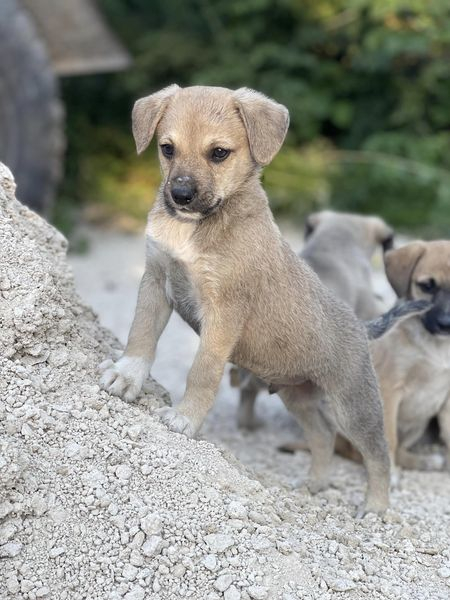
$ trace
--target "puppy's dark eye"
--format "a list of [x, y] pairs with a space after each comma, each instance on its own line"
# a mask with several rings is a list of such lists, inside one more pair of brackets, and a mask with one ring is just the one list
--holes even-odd
[[213, 149], [211, 157], [214, 162], [220, 162], [224, 160], [229, 156], [230, 152], [230, 150], [218, 147]]
[[426, 293], [430, 294], [435, 292], [437, 287], [436, 281], [432, 278], [428, 279], [430, 280], [420, 281], [422, 282], [417, 282], [418, 287], [425, 293]]
[[163, 144], [160, 146], [163, 154], [166, 158], [172, 158], [174, 154], [174, 146], [171, 144]]

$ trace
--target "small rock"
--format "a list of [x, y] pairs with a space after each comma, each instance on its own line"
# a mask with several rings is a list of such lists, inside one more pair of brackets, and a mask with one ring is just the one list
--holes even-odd
[[143, 600], [145, 596], [145, 592], [143, 588], [141, 586], [137, 585], [136, 584], [129, 592], [125, 594], [124, 599], [125, 600]]
[[230, 574], [226, 574], [218, 577], [214, 583], [214, 588], [221, 592], [223, 592], [227, 590], [230, 586], [234, 579], [234, 576]]
[[141, 554], [137, 549], [133, 549], [130, 554], [130, 563], [135, 566], [138, 567], [142, 566], [144, 562], [143, 556]]
[[155, 535], [159, 535], [162, 530], [162, 521], [160, 516], [156, 513], [151, 513], [142, 518], [140, 522], [140, 526], [143, 532], [148, 536]]
[[224, 600], [240, 600], [241, 598], [241, 594], [239, 590], [233, 585], [232, 584], [224, 593]]
[[234, 545], [235, 543], [234, 539], [230, 535], [222, 534], [210, 534], [205, 537], [205, 541], [213, 552], [217, 552], [219, 553], [223, 552], [227, 549]]
[[133, 581], [135, 580], [138, 573], [138, 569], [134, 566], [131, 564], [126, 564], [123, 569], [122, 573], [123, 577], [129, 581]]
[[262, 586], [257, 585], [253, 585], [248, 587], [246, 591], [247, 591], [248, 595], [254, 600], [264, 600], [267, 598], [268, 592], [267, 588]]
[[240, 503], [236, 501], [232, 501], [228, 506], [227, 511], [228, 514], [231, 518], [236, 519], [243, 519], [247, 518], [247, 510], [245, 506]]
[[130, 466], [125, 464], [121, 464], [123, 465], [118, 465], [115, 472], [117, 477], [122, 480], [126, 480], [130, 479], [132, 474], [132, 470]]
[[217, 564], [217, 560], [215, 555], [210, 554], [205, 556], [202, 562], [205, 567], [206, 568], [211, 571], [215, 571]]
[[442, 567], [437, 571], [438, 575], [442, 578], [449, 578], [450, 576], [450, 567]]
[[12, 558], [17, 556], [21, 551], [23, 547], [23, 543], [12, 541], [0, 546], [0, 557], [5, 557]]
[[138, 439], [142, 431], [142, 426], [139, 424], [135, 424], [130, 426], [129, 426], [127, 430], [127, 435], [134, 441]]
[[31, 591], [35, 586], [34, 582], [32, 580], [28, 579], [22, 579], [21, 584], [21, 592], [23, 593], [27, 593]]
[[0, 538], [3, 542], [7, 542], [9, 540], [15, 535], [17, 528], [11, 523], [6, 523], [0, 527]]
[[349, 579], [341, 578], [329, 581], [326, 581], [328, 587], [337, 592], [342, 592], [349, 591], [355, 588], [355, 583]]
[[162, 537], [155, 535], [151, 535], [142, 546], [142, 553], [148, 557], [153, 556], [159, 554], [162, 547]]
[[59, 556], [64, 553], [65, 553], [66, 549], [63, 547], [56, 547], [51, 549], [50, 548], [49, 554], [50, 558], [54, 558], [53, 559]]
[[9, 501], [5, 501], [5, 502], [0, 503], [0, 519], [5, 517], [6, 516], [13, 510], [13, 506]]
[[145, 540], [145, 535], [143, 531], [138, 531], [134, 536], [132, 541], [130, 544], [130, 546], [136, 549], [137, 549], [141, 547]]
[[267, 523], [267, 519], [264, 514], [261, 513], [253, 510], [252, 509], [249, 513], [249, 518], [253, 521], [259, 524], [263, 525]]
[[15, 575], [11, 575], [6, 581], [6, 586], [9, 592], [13, 594], [18, 592], [20, 588], [20, 585], [18, 580], [16, 576]]
[[330, 541], [328, 549], [331, 554], [336, 554], [337, 551], [339, 547], [338, 543], [334, 540], [333, 540], [331, 541]]
[[66, 457], [71, 458], [75, 457], [76, 455], [80, 453], [81, 447], [78, 443], [74, 442], [69, 442], [65, 447], [64, 452]]
[[180, 578], [183, 577], [186, 571], [186, 567], [180, 563], [179, 563], [175, 565], [172, 570], [172, 574], [176, 577]]
[[46, 586], [42, 586], [35, 591], [35, 594], [37, 598], [41, 598], [46, 596], [50, 593], [50, 589]]

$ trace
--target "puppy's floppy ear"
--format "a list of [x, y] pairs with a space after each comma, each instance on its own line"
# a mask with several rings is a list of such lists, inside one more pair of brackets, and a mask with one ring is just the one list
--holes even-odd
[[316, 213], [312, 213], [307, 216], [305, 220], [304, 231], [304, 240], [308, 239], [320, 223], [321, 217], [321, 213], [320, 212]]
[[173, 84], [155, 93], [140, 99], [135, 102], [132, 113], [132, 129], [138, 154], [142, 153], [149, 145], [159, 122], [167, 105], [168, 101], [175, 93], [179, 89], [179, 85]]
[[383, 253], [393, 249], [394, 239], [394, 230], [382, 219], [377, 219], [375, 234], [377, 243], [381, 245], [383, 249]]
[[286, 107], [272, 100], [260, 93], [248, 88], [241, 88], [232, 93], [246, 130], [252, 156], [256, 163], [262, 166], [269, 164], [281, 147], [287, 132], [289, 124], [289, 113]]
[[387, 278], [399, 298], [407, 297], [409, 292], [411, 279], [416, 266], [423, 255], [425, 251], [426, 247], [425, 243], [421, 241], [416, 241], [395, 250], [391, 250], [385, 253], [384, 260]]

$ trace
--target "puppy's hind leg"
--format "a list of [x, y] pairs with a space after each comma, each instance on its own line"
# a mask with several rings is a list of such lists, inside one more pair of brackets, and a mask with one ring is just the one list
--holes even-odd
[[286, 407], [298, 421], [304, 430], [306, 441], [311, 453], [311, 464], [306, 484], [311, 493], [316, 493], [327, 487], [329, 482], [329, 475], [334, 449], [336, 431], [334, 425], [323, 409], [323, 391], [311, 384], [302, 384], [304, 385], [283, 388], [278, 392]]
[[359, 385], [353, 377], [352, 385], [346, 390], [342, 390], [329, 394], [336, 420], [339, 429], [361, 454], [367, 471], [368, 479], [368, 486], [364, 505], [358, 512], [359, 518], [368, 512], [383, 513], [389, 505], [390, 461], [384, 433], [383, 414], [381, 402], [373, 369], [369, 362], [361, 375]]
[[241, 429], [254, 430], [258, 428], [259, 422], [255, 414], [255, 404], [258, 393], [257, 389], [253, 387], [243, 387], [240, 391], [240, 395], [237, 419], [238, 421], [238, 427]]
[[243, 369], [239, 369], [240, 379], [241, 377], [240, 390], [240, 398], [238, 410], [238, 425], [240, 429], [254, 430], [261, 426], [262, 422], [258, 418], [255, 413], [255, 405], [257, 397], [260, 391], [266, 389], [266, 385], [253, 374]]
[[399, 466], [405, 469], [408, 469], [424, 471], [439, 471], [443, 469], [445, 465], [445, 458], [443, 455], [436, 453], [424, 454], [426, 453], [415, 453], [400, 445], [397, 449], [396, 456], [396, 461]]

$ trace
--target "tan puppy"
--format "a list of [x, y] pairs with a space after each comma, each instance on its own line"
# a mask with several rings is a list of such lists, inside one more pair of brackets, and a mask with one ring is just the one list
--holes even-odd
[[[281, 387], [279, 393], [289, 410], [308, 427], [312, 442], [311, 488], [315, 490], [326, 485], [337, 426], [362, 454], [369, 478], [364, 511], [382, 511], [388, 506], [389, 460], [384, 434], [383, 415], [377, 382], [370, 359], [366, 332], [349, 307], [335, 299], [307, 264], [296, 256], [283, 240], [275, 224], [260, 179], [261, 168], [269, 163], [281, 147], [288, 127], [288, 109], [252, 90], [205, 87], [180, 88], [175, 85], [138, 101], [133, 109], [133, 129], [138, 151], [142, 152], [157, 132], [163, 180], [157, 200], [149, 215], [147, 234], [147, 262], [138, 297], [136, 312], [124, 355], [119, 361], [103, 363], [102, 387], [128, 400], [134, 399], [148, 376], [158, 341], [173, 308], [200, 334], [199, 348], [189, 374], [185, 393], [179, 407], [162, 409], [161, 417], [171, 430], [194, 436], [212, 405], [227, 361], [249, 370], [267, 382]], [[333, 410], [330, 420], [314, 397], [325, 393]], [[310, 390], [308, 402], [298, 402], [304, 386]]]
[[[326, 210], [309, 215], [305, 223], [305, 245], [300, 255], [314, 270], [326, 286], [339, 298], [348, 304], [360, 319], [367, 320], [381, 314], [382, 308], [373, 288], [371, 260], [377, 248], [381, 247], [385, 250], [392, 248], [393, 238], [393, 231], [381, 218], [344, 213]], [[255, 414], [254, 406], [258, 393], [267, 387], [262, 381], [247, 372], [231, 369], [231, 384], [240, 388], [240, 400], [238, 414], [238, 425], [243, 428], [254, 429], [258, 424]], [[284, 448], [290, 450], [290, 444]]]
[[[401, 298], [409, 300], [425, 299], [431, 302], [431, 308], [421, 315], [409, 315], [386, 335], [370, 342], [371, 350], [382, 393], [387, 435], [392, 463], [407, 469], [432, 470], [442, 469], [445, 463], [450, 469], [450, 241], [415, 242], [385, 254], [386, 273], [393, 288]], [[440, 433], [447, 450], [447, 461], [439, 454], [414, 452], [410, 449], [422, 438], [432, 418], [437, 416], [440, 429]], [[361, 460], [361, 456], [345, 438], [337, 435], [336, 452], [354, 460]], [[287, 452], [308, 449], [308, 445], [301, 441], [282, 445], [280, 449]]]
[[372, 342], [372, 354], [379, 379], [384, 403], [386, 429], [392, 460], [404, 468], [429, 470], [443, 468], [442, 455], [416, 453], [411, 451], [412, 446], [422, 437], [431, 419], [437, 415], [441, 436], [447, 448], [447, 466], [450, 467], [450, 241], [440, 241], [424, 242], [418, 241], [387, 253], [384, 258], [387, 276], [398, 297], [409, 299], [426, 299], [432, 301], [432, 308], [422, 316], [410, 316], [384, 337]]

